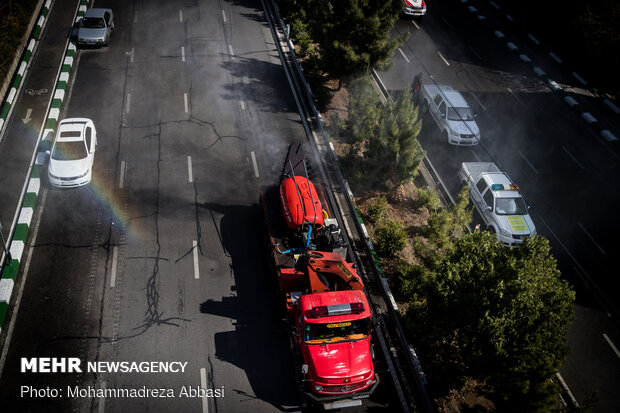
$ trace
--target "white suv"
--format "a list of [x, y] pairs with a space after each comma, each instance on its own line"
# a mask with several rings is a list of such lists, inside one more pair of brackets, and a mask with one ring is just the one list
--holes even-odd
[[477, 124], [474, 119], [475, 117], [471, 109], [461, 94], [456, 90], [449, 86], [443, 85], [425, 85], [422, 87], [423, 99], [422, 105], [424, 111], [429, 111], [431, 116], [435, 121], [441, 130], [442, 137], [446, 142], [456, 145], [475, 145], [479, 143], [480, 137], [480, 132]]

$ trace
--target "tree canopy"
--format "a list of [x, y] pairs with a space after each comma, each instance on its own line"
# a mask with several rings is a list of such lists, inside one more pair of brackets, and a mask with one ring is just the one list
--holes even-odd
[[426, 369], [430, 369], [446, 388], [458, 386], [466, 376], [485, 382], [493, 387], [496, 397], [495, 403], [499, 411], [547, 411], [554, 405], [557, 389], [551, 380], [567, 354], [566, 331], [573, 318], [574, 293], [561, 278], [547, 240], [539, 235], [527, 239], [520, 248], [508, 249], [499, 244], [495, 236], [485, 231], [455, 239], [453, 246], [442, 255], [435, 254], [420, 266], [410, 266], [403, 275], [415, 290], [406, 317]]
[[357, 175], [364, 181], [375, 186], [396, 186], [414, 177], [424, 154], [417, 140], [422, 125], [418, 110], [413, 104], [409, 90], [405, 90], [394, 100], [389, 100], [383, 105], [372, 87], [369, 75], [352, 81], [349, 88], [350, 94], [349, 115], [344, 133], [350, 142], [355, 144], [346, 164], [350, 170], [355, 169], [353, 175]]
[[362, 72], [366, 73], [377, 64], [385, 64], [400, 42], [400, 39], [390, 39], [390, 31], [398, 14], [402, 8], [402, 2], [398, 0], [341, 0], [337, 1], [319, 0], [298, 1], [294, 0], [282, 0], [280, 4], [286, 19], [291, 22], [294, 37], [302, 42], [301, 46], [302, 57], [316, 57], [317, 69], [327, 73], [330, 78], [342, 81], [345, 77]]

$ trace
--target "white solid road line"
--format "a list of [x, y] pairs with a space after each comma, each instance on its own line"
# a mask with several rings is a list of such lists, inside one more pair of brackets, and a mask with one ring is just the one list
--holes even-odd
[[183, 14], [182, 10], [179, 10], [179, 17], [180, 23], [183, 23]]
[[112, 260], [111, 276], [110, 283], [110, 287], [113, 288], [115, 287], [117, 270], [118, 249], [118, 247], [114, 245], [113, 249]]
[[222, 10], [223, 22], [225, 23], [227, 22], [226, 15], [224, 10]]
[[398, 49], [401, 54], [407, 63], [411, 63], [410, 62], [409, 60], [400, 47]]
[[228, 45], [229, 55], [230, 53], [231, 59], [232, 61], [234, 58], [233, 48], [232, 45]]
[[578, 165], [580, 169], [584, 170], [585, 169], [577, 160], [568, 150], [566, 147], [562, 146], [562, 148], [567, 155]]
[[185, 62], [185, 49], [183, 45], [181, 48], [181, 56], [182, 62]]
[[188, 171], [188, 180], [190, 183], [193, 182], [192, 163], [191, 156], [189, 156], [187, 157]]
[[600, 245], [596, 242], [592, 236], [579, 221], [578, 224], [578, 225], [581, 229], [591, 241], [603, 255], [606, 255], [606, 253]]
[[245, 103], [243, 99], [241, 99], [240, 102], [241, 109], [244, 110], [246, 109], [246, 107]]
[[204, 391], [205, 390], [204, 394], [202, 398], [202, 412], [204, 413], [208, 413], [208, 399], [206, 395], [207, 385], [207, 380], [206, 369], [201, 367], [200, 372], [201, 387]]
[[119, 189], [123, 189], [124, 187], [124, 180], [126, 168], [126, 163], [125, 161], [121, 161], [120, 175], [119, 180]]
[[130, 54], [130, 63], [134, 63], [135, 55], [135, 48], [132, 48]]
[[439, 51], [436, 51], [436, 52], [438, 55], [444, 62], [447, 66], [450, 66], [450, 64], [442, 55]]
[[[104, 413], [105, 411], [105, 397], [99, 397], [98, 412], [99, 413]], [[102, 389], [104, 394], [105, 394], [105, 390], [107, 386], [107, 385], [106, 381], [102, 381], [101, 384], [100, 388]]]
[[604, 339], [605, 339], [612, 349], [618, 358], [620, 358], [620, 352], [608, 336], [607, 334], [603, 334]]
[[518, 152], [519, 154], [530, 167], [536, 174], [540, 174], [539, 173], [537, 170], [530, 162], [520, 150]]
[[259, 175], [260, 177], [255, 154], [255, 152], [254, 151], [251, 151], [251, 156], [253, 164], [255, 175], [258, 179]]
[[184, 93], [184, 105], [185, 113], [189, 113], [189, 106], [188, 97], [187, 93]]
[[415, 29], [418, 29], [419, 31], [420, 27], [414, 20], [411, 20], [412, 24], [417, 28]]
[[195, 279], [199, 279], [199, 273], [198, 252], [198, 245], [196, 240], [194, 240], [193, 243], [193, 257], [194, 273]]

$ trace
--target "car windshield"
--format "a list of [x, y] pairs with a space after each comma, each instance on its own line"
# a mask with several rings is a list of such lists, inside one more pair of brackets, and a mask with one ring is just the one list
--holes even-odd
[[448, 110], [448, 120], [459, 121], [457, 120], [468, 121], [473, 121], [474, 119], [473, 114], [470, 108], [466, 107], [459, 108], [449, 107]]
[[495, 213], [498, 215], [525, 215], [527, 212], [527, 208], [523, 198], [519, 197], [514, 198], [496, 198]]
[[350, 340], [358, 340], [366, 338], [371, 334], [372, 323], [370, 318], [364, 318], [362, 319], [349, 321], [330, 323], [307, 323], [304, 328], [304, 341], [309, 344], [314, 344], [331, 343]]
[[82, 26], [85, 28], [105, 28], [105, 23], [103, 18], [95, 18], [91, 17], [89, 18], [84, 18], [82, 21]]
[[51, 159], [62, 161], [66, 161], [83, 159], [87, 157], [87, 152], [86, 147], [83, 141], [58, 141], [54, 146], [53, 150], [51, 154]]

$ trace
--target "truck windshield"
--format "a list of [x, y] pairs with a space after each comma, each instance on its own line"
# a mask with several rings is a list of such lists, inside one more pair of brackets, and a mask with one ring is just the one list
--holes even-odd
[[525, 215], [527, 212], [527, 208], [524, 201], [521, 197], [514, 198], [496, 198], [495, 213], [498, 215]]
[[474, 119], [472, 111], [469, 107], [463, 107], [459, 108], [451, 107], [448, 110], [448, 120], [457, 121], [461, 120], [462, 121], [473, 121]]
[[304, 341], [309, 344], [331, 343], [350, 340], [358, 340], [366, 338], [371, 334], [372, 323], [370, 318], [332, 323], [307, 323], [304, 328]]

